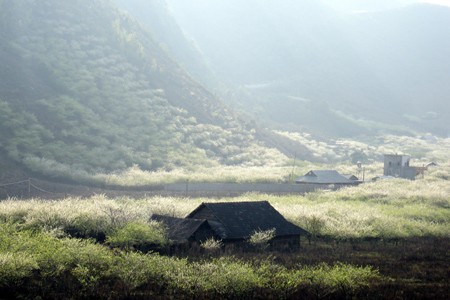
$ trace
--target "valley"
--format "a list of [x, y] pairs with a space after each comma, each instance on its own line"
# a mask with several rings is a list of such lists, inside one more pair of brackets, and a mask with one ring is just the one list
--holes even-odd
[[[0, 0], [0, 299], [449, 299], [450, 193], [450, 86], [447, 81], [450, 70], [450, 8], [435, 1], [273, 0], [122, 0]], [[204, 203], [225, 208], [219, 218], [204, 211], [201, 219], [186, 218]], [[248, 227], [269, 206], [273, 217], [261, 217], [271, 228]], [[246, 233], [238, 237], [227, 236], [228, 226]], [[185, 233], [190, 238], [180, 242], [168, 233]], [[154, 216], [187, 225], [178, 227], [156, 220]], [[232, 224], [221, 221], [227, 214], [239, 220]], [[299, 229], [281, 233], [284, 226]], [[210, 234], [206, 240], [199, 228]]]

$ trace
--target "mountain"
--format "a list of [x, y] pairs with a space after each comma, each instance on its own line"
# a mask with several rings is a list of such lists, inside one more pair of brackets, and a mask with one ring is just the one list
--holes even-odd
[[164, 0], [114, 0], [118, 7], [126, 12], [134, 19], [140, 22], [151, 35], [154, 40], [187, 72], [193, 76], [199, 82], [209, 89], [214, 90], [221, 84], [200, 51], [196, 46], [194, 41], [190, 40], [180, 27], [172, 15], [167, 4]]
[[[137, 165], [144, 170], [195, 168], [199, 166], [284, 164], [289, 156], [304, 160], [325, 161], [307, 141], [317, 137], [324, 140], [347, 136], [372, 136], [379, 132], [410, 134], [416, 131], [448, 135], [449, 89], [446, 80], [450, 67], [448, 31], [450, 27], [449, 8], [431, 5], [399, 6], [395, 9], [358, 13], [333, 10], [320, 1], [298, 1], [250, 0], [238, 3], [233, 0], [197, 1], [163, 0], [84, 0], [68, 1], [46, 0], [1, 0], [0, 5], [0, 169], [23, 167], [37, 174], [80, 181], [99, 173], [114, 173]], [[335, 159], [349, 159], [350, 152]], [[12, 172], [14, 178], [21, 172]]]
[[85, 0], [69, 1], [47, 0], [2, 0], [0, 4], [0, 112], [0, 155], [37, 173], [59, 178], [65, 177], [77, 180], [90, 174], [119, 171], [135, 165], [145, 170], [165, 169], [203, 165], [236, 164], [260, 165], [277, 159], [282, 162], [286, 157], [278, 151], [267, 147], [260, 137], [266, 135], [249, 121], [244, 120], [221, 102], [178, 64], [157, 38], [139, 22], [107, 0]]
[[393, 4], [372, 1], [367, 7], [372, 10], [361, 12], [337, 11], [326, 5], [328, 1], [299, 1], [249, 0], [244, 2], [235, 0], [195, 1], [167, 0], [170, 9], [183, 30], [189, 34], [219, 77], [247, 90], [251, 97], [239, 97], [239, 106], [273, 125], [298, 131], [307, 130], [331, 137], [367, 135], [379, 132], [397, 132], [411, 134], [415, 132], [432, 132], [446, 137], [450, 132], [447, 120], [450, 116], [450, 86], [445, 82], [450, 70], [450, 44], [450, 11], [449, 7], [425, 4], [399, 5], [410, 1], [398, 1]]

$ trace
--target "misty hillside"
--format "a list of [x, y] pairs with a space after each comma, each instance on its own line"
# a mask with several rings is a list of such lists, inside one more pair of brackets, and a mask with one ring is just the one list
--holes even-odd
[[394, 9], [360, 13], [351, 13], [334, 10], [320, 1], [298, 1], [250, 0], [245, 2], [229, 0], [187, 2], [179, 0], [166, 0], [180, 25], [195, 41], [207, 60], [221, 78], [245, 89], [255, 97], [239, 97], [239, 105], [263, 119], [293, 130], [307, 130], [330, 136], [352, 136], [379, 132], [431, 132], [445, 136], [450, 132], [448, 121], [450, 114], [450, 86], [446, 83], [450, 70], [450, 11], [448, 7], [425, 4], [415, 4]]
[[201, 83], [214, 90], [220, 83], [214, 74], [204, 57], [196, 47], [195, 43], [187, 37], [171, 14], [165, 0], [113, 0], [116, 4], [133, 18], [141, 23], [150, 33], [159, 46], [168, 52], [178, 64], [193, 76]]
[[98, 0], [60, 1], [55, 0], [27, 1], [4, 0], [0, 2], [0, 123], [0, 154], [36, 172], [54, 176], [66, 176], [75, 178], [81, 174], [123, 170], [136, 164], [144, 170], [167, 169], [192, 165], [243, 164], [255, 165], [286, 159], [278, 150], [267, 148], [261, 141], [265, 137], [250, 123], [241, 119], [188, 75], [159, 44], [151, 33], [128, 15], [120, 11], [109, 1]]

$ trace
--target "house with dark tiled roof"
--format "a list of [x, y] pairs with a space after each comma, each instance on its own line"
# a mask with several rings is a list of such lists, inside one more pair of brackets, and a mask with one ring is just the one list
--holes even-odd
[[263, 231], [275, 229], [275, 236], [270, 243], [276, 248], [295, 248], [300, 246], [300, 235], [308, 235], [308, 232], [286, 220], [281, 214], [266, 201], [252, 201], [250, 202], [233, 202], [211, 203], [203, 203], [186, 217], [188, 219], [206, 219], [211, 227], [224, 244], [229, 243], [239, 243], [248, 240], [252, 234], [258, 231]]
[[301, 176], [296, 179], [296, 183], [301, 184], [308, 184], [329, 185], [355, 185], [360, 183], [355, 176], [351, 175], [343, 175], [335, 170], [311, 170], [303, 176]]
[[173, 217], [154, 214], [150, 219], [164, 224], [166, 228], [167, 237], [172, 243], [179, 244], [183, 244], [195, 242], [202, 242], [210, 238], [220, 239], [219, 238], [209, 224], [207, 220], [180, 218]]
[[232, 244], [244, 244], [255, 232], [275, 229], [275, 233], [274, 237], [270, 242], [273, 249], [288, 250], [299, 248], [300, 244], [300, 236], [309, 234], [308, 232], [286, 220], [281, 214], [266, 201], [251, 201], [247, 202], [235, 202], [203, 203], [188, 215], [184, 218], [177, 218], [158, 215], [154, 215], [150, 218], [166, 225], [168, 237], [175, 245], [194, 243], [200, 243], [210, 238], [221, 240], [225, 246]]

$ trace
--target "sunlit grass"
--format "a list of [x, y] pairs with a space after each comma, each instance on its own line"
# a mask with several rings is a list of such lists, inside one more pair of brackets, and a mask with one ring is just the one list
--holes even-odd
[[202, 202], [223, 201], [250, 201], [267, 200], [289, 220], [307, 229], [312, 220], [321, 225], [319, 234], [333, 238], [362, 238], [366, 237], [395, 238], [417, 236], [450, 236], [450, 185], [448, 181], [435, 175], [448, 172], [448, 167], [440, 167], [440, 170], [433, 171], [424, 178], [413, 181], [398, 179], [367, 183], [354, 187], [344, 188], [337, 191], [319, 191], [303, 195], [286, 195], [280, 196], [251, 193], [235, 198], [227, 198], [211, 199], [207, 198], [153, 197], [137, 200], [128, 198], [110, 199], [101, 194], [87, 199], [75, 198], [68, 198], [57, 201], [51, 201], [36, 199], [25, 201], [12, 199], [0, 202], [0, 219], [21, 222], [26, 228], [45, 227], [53, 228], [74, 226], [78, 228], [84, 224], [92, 224], [87, 226], [96, 226], [96, 231], [107, 230], [131, 222], [147, 222], [151, 214], [161, 214], [180, 217], [186, 216]]
[[153, 172], [143, 171], [137, 165], [125, 171], [117, 174], [100, 174], [95, 176], [96, 180], [103, 182], [109, 185], [134, 186], [135, 185], [154, 185], [179, 182], [233, 182], [237, 183], [250, 182], [287, 182], [292, 171], [292, 167], [281, 166], [279, 167], [249, 167], [237, 166], [229, 167], [225, 166], [206, 168], [199, 168], [195, 170], [183, 169], [177, 169], [169, 171], [162, 170]]
[[[199, 165], [194, 167], [174, 168], [169, 170], [163, 169], [155, 171], [144, 171], [137, 165], [120, 172], [108, 174], [94, 174], [89, 177], [92, 182], [110, 185], [129, 186], [155, 185], [179, 182], [215, 182], [238, 183], [290, 183], [297, 176], [303, 175], [312, 169], [334, 169], [343, 174], [352, 174], [366, 181], [383, 174], [383, 154], [401, 153], [411, 155], [411, 165], [421, 167], [435, 161], [439, 166], [428, 171], [425, 176], [437, 179], [450, 179], [449, 163], [450, 159], [450, 139], [434, 137], [431, 142], [420, 137], [397, 136], [389, 135], [377, 137], [373, 137], [370, 141], [342, 139], [323, 141], [318, 141], [308, 134], [281, 132], [275, 132], [301, 144], [311, 151], [318, 159], [328, 163], [313, 163], [292, 157], [288, 160], [278, 155], [263, 155], [258, 152], [253, 153], [262, 159], [258, 163], [248, 164], [244, 162], [238, 165], [229, 166], [213, 165], [207, 167]], [[367, 159], [363, 163], [363, 168], [358, 169], [352, 159], [352, 155], [356, 153], [363, 155]]]

